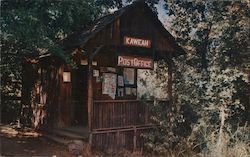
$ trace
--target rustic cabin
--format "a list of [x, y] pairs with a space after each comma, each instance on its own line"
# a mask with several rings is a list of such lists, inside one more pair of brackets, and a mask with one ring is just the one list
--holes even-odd
[[122, 148], [133, 150], [140, 148], [144, 145], [140, 134], [156, 126], [150, 122], [150, 111], [148, 106], [155, 100], [142, 100], [138, 97], [137, 84], [137, 75], [139, 69], [154, 69], [154, 61], [166, 60], [168, 64], [168, 100], [164, 100], [164, 103], [171, 104], [172, 98], [172, 68], [171, 64], [172, 58], [180, 55], [184, 53], [183, 49], [176, 44], [175, 40], [158, 19], [157, 15], [148, 7], [146, 3], [139, 1], [118, 10], [95, 21], [93, 25], [83, 30], [75, 32], [60, 42], [66, 52], [71, 58], [70, 64], [60, 57], [52, 53], [42, 55], [35, 59], [28, 60], [24, 63], [22, 101], [24, 108], [22, 112], [32, 114], [30, 122], [33, 127], [42, 130], [46, 130], [52, 133], [61, 128], [61, 131], [66, 128], [78, 131], [78, 134], [86, 136], [92, 148], [99, 149], [112, 149], [116, 150]]

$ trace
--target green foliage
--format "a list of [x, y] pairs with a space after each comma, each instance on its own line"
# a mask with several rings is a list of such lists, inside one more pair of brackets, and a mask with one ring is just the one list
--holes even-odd
[[[246, 83], [246, 76], [241, 67], [249, 67], [249, 49], [247, 42], [249, 39], [249, 6], [246, 1], [239, 2], [227, 1], [166, 1], [166, 7], [169, 13], [169, 17], [173, 19], [170, 28], [172, 34], [177, 38], [178, 42], [186, 49], [187, 55], [179, 57], [175, 59], [174, 86], [174, 104], [177, 110], [185, 104], [191, 105], [199, 117], [198, 123], [193, 126], [193, 134], [183, 141], [188, 140], [190, 148], [203, 151], [207, 150], [216, 152], [217, 155], [225, 151], [223, 148], [235, 144], [223, 140], [225, 136], [229, 136], [229, 130], [225, 129], [230, 127], [232, 132], [234, 132], [239, 123], [243, 124], [247, 121], [243, 121], [248, 113], [249, 99], [243, 98], [245, 96], [249, 97], [249, 84]], [[158, 137], [159, 132], [163, 136], [168, 137], [168, 132], [173, 132], [173, 128], [164, 129], [164, 126], [160, 125], [158, 133], [150, 134], [154, 137]], [[152, 148], [164, 148], [164, 142], [155, 142], [151, 140]], [[168, 122], [168, 116], [163, 117], [158, 117], [161, 123]], [[181, 112], [176, 112], [177, 116]], [[163, 110], [159, 110], [159, 114]], [[247, 88], [242, 88], [243, 85]], [[163, 152], [162, 149], [159, 153]], [[216, 147], [210, 147], [211, 145]]]
[[[97, 5], [94, 0], [89, 0], [65, 1], [61, 0], [57, 1], [33, 1], [29, 0], [25, 1], [13, 1], [3, 0], [1, 3], [1, 16], [0, 18], [1, 28], [1, 83], [2, 113], [7, 113], [6, 115], [12, 116], [11, 112], [7, 112], [12, 108], [11, 101], [6, 101], [10, 98], [21, 97], [21, 85], [22, 63], [25, 58], [36, 57], [41, 54], [49, 52], [61, 57], [64, 59], [70, 64], [69, 55], [61, 49], [63, 48], [56, 43], [77, 29], [82, 29], [91, 23], [97, 17], [101, 15], [101, 7]], [[18, 106], [15, 111], [19, 112]], [[5, 115], [1, 115], [5, 117]]]
[[175, 148], [180, 146], [182, 141], [183, 141], [183, 137], [176, 132], [179, 123], [180, 124], [184, 122], [184, 120], [182, 114], [175, 108], [163, 102], [156, 102], [153, 104], [149, 104], [150, 107], [153, 114], [152, 119], [155, 124], [157, 124], [157, 127], [147, 134], [142, 135], [146, 140], [147, 141], [145, 145], [147, 151], [153, 154], [162, 155], [169, 155], [174, 152]]
[[[241, 82], [246, 85], [246, 77], [239, 67], [244, 61], [240, 56], [248, 50], [246, 42], [250, 39], [246, 35], [248, 32], [246, 28], [248, 24], [245, 20], [250, 18], [249, 17], [248, 13], [249, 7], [245, 2], [196, 2], [199, 3], [203, 3], [206, 9], [204, 19], [197, 23], [199, 27], [193, 27], [197, 29], [194, 33], [194, 42], [189, 40], [184, 41], [187, 45], [191, 46], [190, 53], [188, 59], [191, 62], [184, 61], [183, 59], [177, 60], [177, 68], [180, 68], [180, 64], [182, 65], [178, 73], [179, 74], [176, 85], [176, 92], [178, 99], [178, 104], [185, 102], [190, 103], [200, 115], [199, 123], [194, 127], [196, 131], [204, 130], [201, 135], [194, 138], [199, 139], [201, 143], [206, 143], [206, 145], [201, 145], [201, 147], [212, 148], [208, 146], [212, 144], [217, 144], [218, 152], [222, 153], [221, 144], [227, 145], [229, 143], [223, 143], [221, 139], [228, 132], [224, 129], [227, 127], [237, 126], [238, 123], [242, 123], [239, 119], [244, 119], [238, 114], [238, 121], [232, 121], [233, 117], [235, 118], [236, 113], [243, 112], [248, 112], [245, 109], [249, 101], [238, 97], [239, 99], [236, 98], [237, 93], [242, 93], [243, 87], [242, 89], [236, 88], [236, 84]], [[206, 66], [203, 65], [204, 56], [200, 55], [197, 46], [199, 47], [198, 41], [206, 42], [206, 46], [201, 49], [206, 56]], [[201, 37], [199, 29], [208, 28], [209, 25], [209, 31], [201, 33], [207, 37], [205, 38]], [[212, 142], [210, 138], [213, 135], [219, 139], [214, 143]], [[190, 91], [191, 95], [180, 89], [184, 87]], [[202, 66], [195, 65], [199, 60]], [[191, 13], [185, 20], [189, 20]], [[196, 5], [193, 1], [191, 5]], [[184, 65], [186, 64], [190, 65], [187, 67]], [[249, 95], [249, 93], [244, 94]]]
[[2, 1], [2, 15], [1, 19], [2, 33], [7, 41], [11, 42], [13, 44], [20, 43], [24, 46], [20, 49], [23, 51], [32, 53], [36, 52], [41, 53], [49, 48], [55, 44], [54, 43], [71, 33], [75, 30], [80, 27], [84, 27], [96, 18], [99, 14], [100, 10], [95, 4], [94, 0], [87, 0], [83, 1], [42, 1]]
[[[124, 6], [122, 5], [124, 5], [122, 0], [97, 0], [97, 4], [102, 5], [106, 8], [109, 9], [109, 8], [113, 9], [116, 8], [120, 8]], [[132, 0], [130, 0], [125, 1], [128, 2]]]
[[[129, 4], [136, 1], [140, 1], [138, 0], [97, 0], [97, 4], [100, 5], [104, 6], [102, 7], [105, 8], [104, 10], [105, 12], [105, 9], [114, 9], [116, 8], [120, 9], [120, 8]], [[153, 6], [159, 2], [159, 0], [158, 0], [140, 0], [146, 2], [155, 12], [155, 6]]]

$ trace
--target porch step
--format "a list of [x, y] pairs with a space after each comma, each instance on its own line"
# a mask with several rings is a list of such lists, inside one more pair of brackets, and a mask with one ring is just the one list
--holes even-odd
[[87, 127], [67, 127], [63, 128], [60, 128], [60, 130], [66, 131], [83, 137], [88, 137], [89, 133], [89, 131]]
[[53, 134], [57, 136], [63, 137], [65, 139], [76, 140], [80, 140], [87, 141], [88, 139], [89, 138], [84, 136], [77, 134], [79, 133], [75, 133], [68, 131], [60, 129], [57, 129], [53, 131]]
[[43, 132], [43, 136], [48, 139], [52, 141], [60, 144], [65, 145], [67, 146], [71, 141], [76, 140], [80, 140], [84, 142], [88, 142], [88, 135], [89, 137], [88, 129], [85, 127], [67, 127], [63, 128], [56, 128]]
[[65, 146], [67, 146], [70, 141], [69, 139], [64, 139], [64, 138], [49, 134], [45, 134], [42, 136], [54, 142], [61, 144]]

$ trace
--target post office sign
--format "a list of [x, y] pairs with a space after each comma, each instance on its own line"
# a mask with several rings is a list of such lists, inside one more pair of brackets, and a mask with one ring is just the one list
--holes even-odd
[[141, 68], [146, 69], [153, 69], [153, 59], [144, 57], [127, 56], [118, 56], [118, 66], [127, 67]]

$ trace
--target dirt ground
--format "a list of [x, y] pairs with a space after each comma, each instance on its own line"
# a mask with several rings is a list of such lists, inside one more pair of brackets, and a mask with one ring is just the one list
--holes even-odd
[[1, 155], [6, 156], [51, 156], [55, 155], [59, 157], [64, 156], [69, 156], [71, 155], [67, 152], [67, 148], [65, 148], [61, 146], [47, 142], [45, 139], [41, 138], [36, 138], [16, 137], [12, 137], [10, 138], [1, 136], [0, 138], [1, 142]]
[[26, 132], [26, 134], [21, 133], [14, 130], [10, 128], [1, 126], [0, 135], [0, 156], [21, 156], [25, 157], [34, 156], [42, 156], [71, 157], [70, 153], [68, 152], [67, 148], [61, 145], [51, 142], [44, 138], [33, 132]]
[[[24, 130], [20, 130], [12, 126], [4, 125], [0, 125], [0, 157], [4, 156], [27, 157], [33, 156], [38, 157], [76, 157], [76, 155], [71, 154], [69, 151], [67, 146], [64, 146], [53, 142], [44, 137], [43, 137], [38, 133], [34, 131], [28, 129]], [[115, 155], [117, 154], [112, 153], [108, 155], [103, 154], [103, 152], [96, 151], [91, 153], [88, 146], [84, 145], [81, 154], [82, 157], [88, 157], [92, 156], [96, 157], [111, 156], [137, 157], [140, 156], [141, 152], [135, 152], [132, 154], [130, 152], [124, 151], [126, 152], [121, 152], [120, 155]]]

